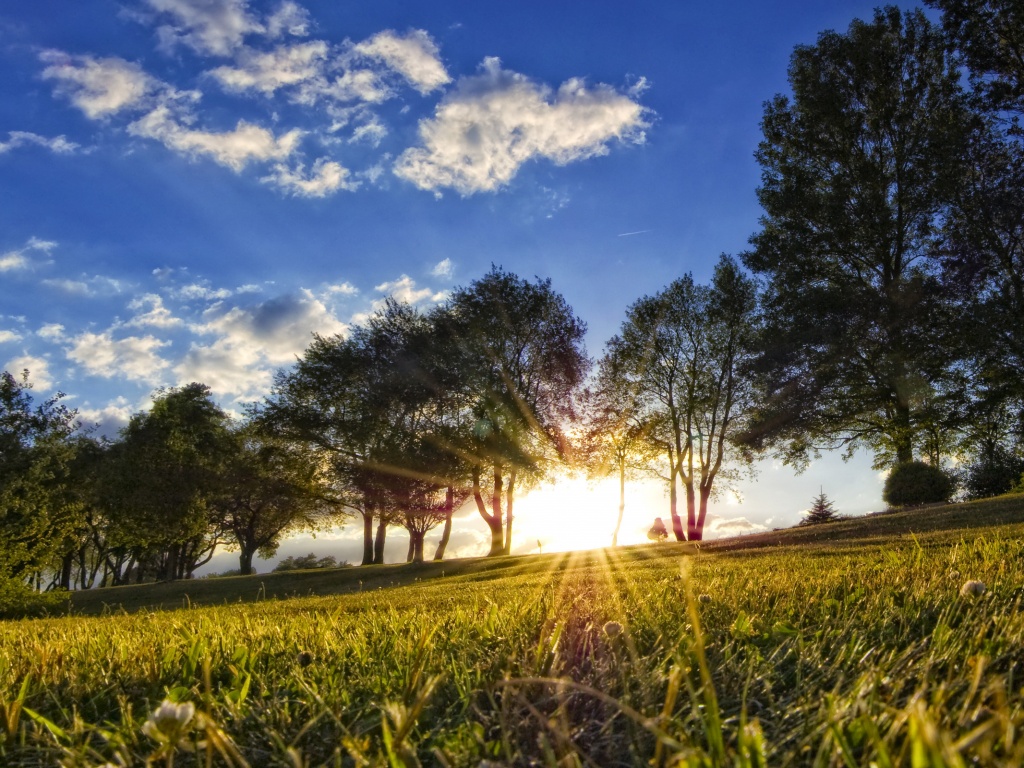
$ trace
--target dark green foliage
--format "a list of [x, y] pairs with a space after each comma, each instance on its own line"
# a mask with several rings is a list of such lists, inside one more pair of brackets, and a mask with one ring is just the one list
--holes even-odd
[[759, 365], [764, 400], [748, 437], [750, 445], [778, 447], [788, 461], [801, 465], [820, 448], [868, 446], [880, 467], [910, 461], [922, 439], [920, 428], [932, 419], [932, 404], [954, 386], [955, 361], [944, 338], [955, 326], [932, 253], [940, 215], [954, 195], [969, 116], [956, 63], [947, 52], [940, 32], [920, 11], [878, 10], [870, 21], [854, 20], [846, 33], [823, 32], [815, 45], [796, 48], [788, 71], [793, 97], [778, 95], [766, 105], [757, 157], [763, 172], [758, 197], [765, 211], [761, 231], [752, 238], [753, 250], [744, 255], [745, 263], [767, 281], [764, 302], [766, 322]]
[[1000, 495], [1011, 491], [1021, 480], [1024, 470], [1024, 457], [998, 445], [990, 454], [981, 456], [967, 467], [964, 479], [964, 488], [969, 499], [977, 499]]
[[275, 566], [274, 571], [279, 572], [298, 570], [332, 568], [347, 565], [347, 563], [338, 563], [335, 557], [330, 555], [319, 557], [313, 552], [303, 556], [289, 556], [283, 559]]
[[926, 504], [948, 502], [955, 491], [955, 486], [949, 475], [940, 468], [920, 461], [914, 461], [899, 465], [892, 470], [886, 480], [883, 490], [883, 500], [892, 507], [916, 506]]
[[800, 525], [810, 525], [831, 522], [839, 518], [832, 501], [828, 499], [827, 495], [822, 491], [814, 499], [811, 507], [802, 521]]
[[[62, 554], [66, 538], [78, 524], [80, 507], [72, 491], [71, 469], [75, 454], [74, 436], [79, 427], [76, 412], [65, 407], [60, 393], [38, 404], [33, 403], [27, 370], [20, 380], [5, 370], [0, 376], [0, 583], [9, 579], [21, 582], [35, 575], [49, 562]], [[12, 585], [6, 592], [12, 594], [21, 589]]]

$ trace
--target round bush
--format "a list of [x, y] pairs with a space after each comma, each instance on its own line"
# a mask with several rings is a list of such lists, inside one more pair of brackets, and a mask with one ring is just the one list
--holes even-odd
[[883, 489], [883, 500], [888, 504], [895, 507], [912, 506], [934, 503], [947, 502], [951, 497], [955, 489], [951, 479], [941, 468], [919, 461], [915, 461], [899, 465], [890, 472]]

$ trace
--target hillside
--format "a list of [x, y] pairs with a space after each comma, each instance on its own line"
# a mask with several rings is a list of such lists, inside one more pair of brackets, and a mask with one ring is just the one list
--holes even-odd
[[[346, 594], [397, 587], [439, 579], [456, 579], [459, 583], [539, 572], [547, 573], [604, 561], [606, 554], [602, 549], [584, 553], [559, 553], [498, 558], [469, 558], [417, 565], [399, 564], [275, 573], [101, 589], [75, 593], [72, 598], [72, 613], [93, 615], [119, 611], [160, 610], [315, 595]], [[890, 545], [912, 535], [920, 545], [949, 541], [959, 536], [982, 536], [1002, 526], [1018, 526], [1017, 534], [1024, 535], [1024, 494], [996, 499], [863, 516], [816, 526], [801, 527], [704, 542], [699, 546], [702, 553], [745, 553], [777, 548], [822, 548], [832, 550]], [[624, 563], [662, 557], [674, 557], [695, 551], [692, 544], [669, 542], [618, 548], [616, 558]]]

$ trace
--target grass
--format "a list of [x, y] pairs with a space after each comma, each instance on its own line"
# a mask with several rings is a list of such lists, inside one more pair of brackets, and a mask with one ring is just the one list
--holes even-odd
[[[796, 765], [1021, 765], [1024, 757], [1024, 496], [879, 516], [702, 545], [658, 545], [584, 553], [284, 574], [112, 590], [76, 595], [72, 616], [0, 624], [0, 763], [7, 765], [461, 766]], [[185, 723], [151, 716], [164, 699], [192, 703], [196, 713]], [[978, 597], [959, 596], [968, 579], [982, 580], [988, 588]]]

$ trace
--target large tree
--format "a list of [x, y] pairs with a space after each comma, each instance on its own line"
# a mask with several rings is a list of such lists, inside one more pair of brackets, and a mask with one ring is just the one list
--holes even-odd
[[314, 530], [336, 518], [340, 504], [324, 479], [318, 458], [302, 444], [286, 441], [261, 433], [257, 417], [231, 431], [232, 440], [219, 489], [213, 501], [221, 524], [230, 537], [229, 548], [238, 548], [241, 575], [251, 574], [253, 557], [258, 552], [265, 557], [274, 555], [283, 534], [300, 530]]
[[[553, 289], [549, 280], [528, 281], [497, 266], [469, 286], [456, 289], [438, 318], [439, 332], [449, 345], [451, 362], [460, 375], [461, 406], [468, 414], [460, 434], [453, 436], [452, 449], [469, 464], [474, 501], [491, 534], [490, 556], [510, 554], [515, 493], [517, 488], [541, 475], [565, 453], [565, 426], [574, 416], [574, 404], [590, 365], [583, 344], [586, 327], [562, 296]], [[489, 498], [484, 500], [486, 476], [490, 482]]]
[[[751, 407], [752, 387], [745, 370], [757, 328], [756, 286], [733, 259], [724, 255], [717, 264], [711, 286], [697, 285], [690, 274], [676, 280], [658, 294], [642, 298], [630, 307], [619, 334], [609, 340], [603, 366], [618, 379], [617, 387], [635, 397], [635, 417], [648, 426], [647, 437], [659, 446], [665, 458], [673, 532], [678, 540], [702, 540], [708, 501], [716, 490], [716, 480], [733, 473], [750, 459], [747, 453], [735, 445]], [[682, 482], [686, 498], [687, 520], [685, 532], [678, 510], [677, 483]]]
[[5, 370], [0, 376], [0, 582], [10, 579], [20, 582], [62, 555], [79, 522], [80, 507], [71, 487], [71, 467], [75, 454], [75, 434], [80, 428], [76, 412], [62, 404], [63, 394], [59, 393], [37, 404], [32, 397], [28, 370], [19, 379]]
[[228, 415], [214, 403], [208, 387], [198, 382], [181, 387], [158, 391], [150, 410], [135, 414], [111, 450], [109, 481], [111, 485], [112, 526], [117, 528], [115, 539], [134, 550], [136, 574], [140, 577], [148, 571], [160, 579], [169, 580], [191, 577], [196, 568], [209, 560], [223, 535], [214, 503], [220, 492], [232, 446]]
[[845, 34], [827, 30], [814, 45], [796, 48], [788, 71], [793, 96], [779, 95], [766, 104], [757, 158], [764, 174], [758, 196], [765, 212], [744, 263], [765, 280], [765, 328], [759, 365], [765, 403], [748, 438], [751, 445], [775, 444], [797, 465], [820, 447], [870, 447], [879, 465], [910, 462], [953, 367], [946, 339], [951, 314], [938, 279], [934, 247], [938, 227], [954, 193], [968, 118], [959, 72], [939, 32], [920, 11], [877, 10], [871, 21], [854, 20]]

